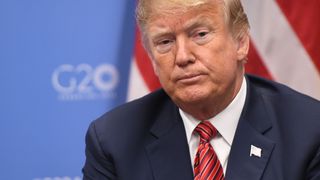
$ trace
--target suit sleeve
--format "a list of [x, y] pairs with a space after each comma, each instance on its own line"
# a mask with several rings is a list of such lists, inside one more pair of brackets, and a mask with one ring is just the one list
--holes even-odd
[[94, 122], [89, 126], [89, 128], [86, 135], [86, 150], [85, 148], [86, 159], [85, 164], [82, 170], [83, 174], [83, 180], [111, 180], [116, 179], [116, 177], [114, 165], [111, 157], [103, 151], [96, 132], [96, 128]]
[[305, 179], [312, 180], [319, 180], [320, 178], [320, 147], [318, 147], [315, 157], [313, 158], [308, 168], [307, 174], [307, 178]]

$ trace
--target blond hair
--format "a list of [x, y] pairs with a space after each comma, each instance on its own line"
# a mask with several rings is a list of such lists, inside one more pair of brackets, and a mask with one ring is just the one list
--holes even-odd
[[[176, 7], [188, 9], [193, 7], [207, 3], [212, 0], [139, 0], [136, 10], [136, 19], [141, 32], [144, 44], [145, 45], [146, 36], [145, 27], [147, 23], [148, 23], [150, 19], [154, 9], [152, 9], [151, 3], [156, 1], [159, 7], [156, 8], [160, 8], [163, 6], [167, 5], [166, 7], [170, 7], [166, 4], [170, 4], [172, 8]], [[224, 5], [224, 13], [226, 22], [230, 28], [233, 37], [236, 39], [243, 37], [243, 35], [247, 34], [249, 30], [249, 24], [247, 16], [243, 9], [242, 5], [240, 0], [214, 0], [216, 1], [222, 1]], [[168, 11], [172, 11], [169, 8]]]

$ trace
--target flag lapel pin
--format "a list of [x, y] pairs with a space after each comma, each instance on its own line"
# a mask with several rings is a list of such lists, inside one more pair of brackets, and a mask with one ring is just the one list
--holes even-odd
[[260, 158], [262, 154], [262, 149], [253, 145], [251, 145], [250, 153], [250, 157], [253, 156], [259, 157]]

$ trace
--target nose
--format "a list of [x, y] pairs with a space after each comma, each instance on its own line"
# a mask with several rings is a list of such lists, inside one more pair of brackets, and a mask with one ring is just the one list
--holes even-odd
[[195, 58], [192, 52], [192, 50], [188, 43], [188, 42], [187, 38], [180, 37], [182, 38], [176, 38], [176, 58], [175, 60], [177, 65], [181, 67], [187, 66], [188, 64], [193, 63], [195, 62]]

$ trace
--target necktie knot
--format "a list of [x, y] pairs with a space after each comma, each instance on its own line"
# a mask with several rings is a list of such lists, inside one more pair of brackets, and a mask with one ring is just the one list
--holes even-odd
[[195, 129], [195, 130], [200, 136], [200, 141], [208, 142], [214, 137], [217, 135], [217, 131], [215, 127], [208, 121], [204, 121], [200, 123]]

